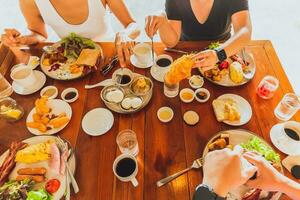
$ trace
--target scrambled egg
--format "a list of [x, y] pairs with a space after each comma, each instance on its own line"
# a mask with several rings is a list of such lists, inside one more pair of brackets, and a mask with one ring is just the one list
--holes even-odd
[[47, 142], [31, 145], [17, 152], [15, 160], [16, 162], [25, 163], [33, 163], [47, 160], [51, 157], [50, 146], [53, 141], [45, 141]]

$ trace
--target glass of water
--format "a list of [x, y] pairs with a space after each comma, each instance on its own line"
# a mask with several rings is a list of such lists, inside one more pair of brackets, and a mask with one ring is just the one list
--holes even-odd
[[170, 83], [166, 80], [166, 76], [165, 74], [164, 81], [164, 93], [166, 97], [173, 98], [177, 96], [179, 92], [179, 83]]
[[139, 150], [138, 143], [137, 139], [136, 134], [135, 132], [129, 129], [128, 129], [121, 131], [117, 136], [116, 141], [121, 152], [123, 153], [127, 153], [132, 155], [135, 156], [138, 154]]
[[7, 97], [9, 97], [13, 92], [13, 90], [11, 84], [6, 80], [4, 76], [0, 73], [0, 99]]
[[298, 95], [291, 93], [289, 93], [285, 95], [277, 106], [274, 112], [275, 115], [279, 120], [286, 121], [290, 120], [296, 113], [300, 108], [300, 98]]

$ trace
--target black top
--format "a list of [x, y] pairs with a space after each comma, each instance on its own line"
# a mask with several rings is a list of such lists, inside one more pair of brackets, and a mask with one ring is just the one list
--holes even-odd
[[231, 35], [231, 17], [234, 13], [245, 10], [248, 10], [248, 0], [214, 0], [214, 2], [210, 13], [207, 19], [204, 24], [199, 23], [196, 17], [193, 12], [191, 5], [190, 0], [166, 0], [166, 13], [169, 20], [174, 20], [181, 21], [182, 23], [181, 37], [180, 40], [185, 41], [213, 40], [224, 40], [228, 39]]

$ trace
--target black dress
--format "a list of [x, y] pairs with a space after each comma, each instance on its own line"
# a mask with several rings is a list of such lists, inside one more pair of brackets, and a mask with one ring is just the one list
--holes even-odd
[[248, 10], [248, 0], [214, 0], [214, 2], [210, 13], [205, 23], [203, 24], [199, 23], [196, 17], [193, 12], [191, 5], [190, 0], [166, 0], [166, 4], [165, 7], [167, 16], [169, 20], [176, 20], [182, 22], [182, 27], [180, 40], [185, 41], [215, 40], [224, 40], [228, 39], [231, 35], [231, 17], [234, 13], [245, 10]]

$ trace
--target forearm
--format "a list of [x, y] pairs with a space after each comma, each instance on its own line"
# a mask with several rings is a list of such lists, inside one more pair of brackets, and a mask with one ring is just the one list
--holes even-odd
[[251, 39], [251, 30], [248, 29], [250, 28], [244, 27], [243, 27], [232, 36], [231, 38], [221, 45], [221, 47], [225, 50], [228, 57], [233, 55], [237, 53], [244, 47], [248, 44]]
[[282, 180], [279, 185], [279, 190], [287, 195], [294, 200], [300, 200], [300, 184], [286, 177], [283, 177]]
[[20, 36], [22, 37], [18, 40], [20, 40], [20, 43], [27, 45], [33, 45], [37, 44], [46, 40], [47, 39], [43, 36], [37, 33], [33, 32], [32, 32], [29, 34], [24, 36]]
[[159, 28], [159, 33], [161, 40], [166, 46], [171, 48], [172, 47], [176, 46], [179, 40], [179, 36], [180, 37], [177, 32], [176, 32], [168, 21], [167, 18], [163, 25]]

